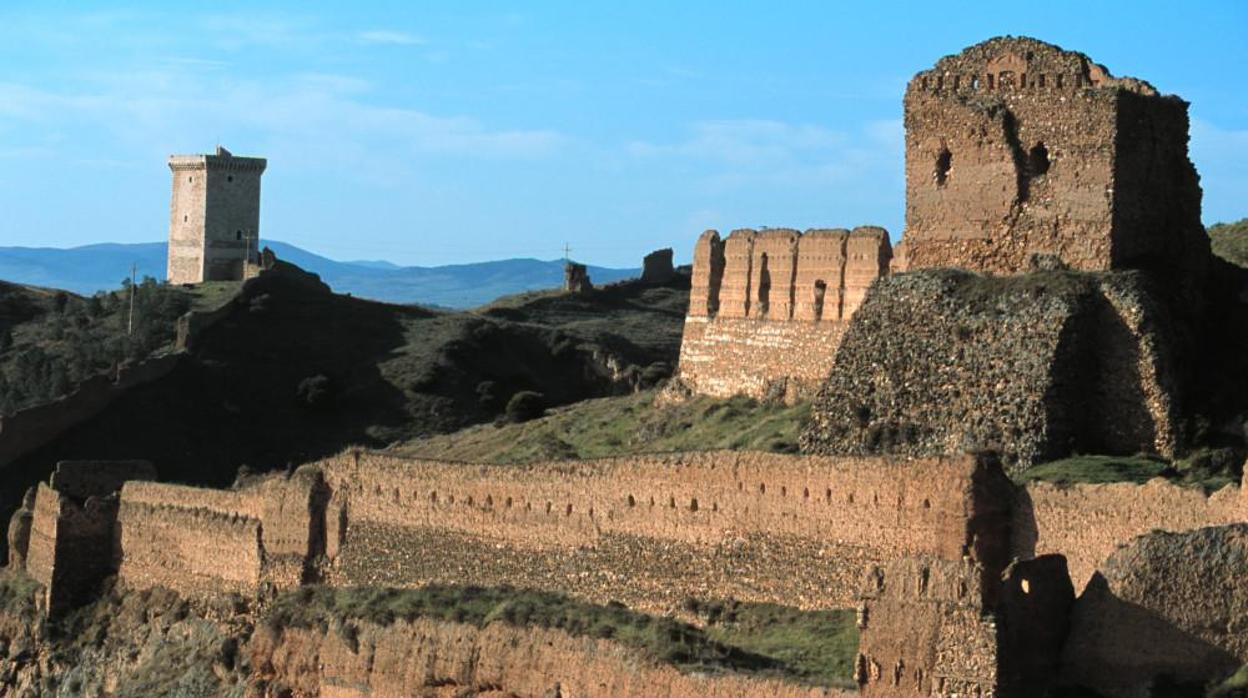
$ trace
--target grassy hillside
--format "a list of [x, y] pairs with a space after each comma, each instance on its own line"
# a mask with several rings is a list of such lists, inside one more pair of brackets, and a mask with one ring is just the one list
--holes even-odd
[[699, 397], [678, 405], [654, 406], [655, 391], [646, 391], [633, 395], [596, 399], [554, 410], [542, 418], [518, 424], [481, 425], [448, 434], [406, 442], [398, 448], [405, 455], [477, 462], [504, 463], [551, 459], [593, 458], [636, 453], [650, 453], [689, 450], [733, 449], [796, 452], [797, 437], [809, 411], [809, 405], [788, 406], [762, 404], [750, 398], [738, 397], [726, 400]]
[[1232, 223], [1220, 223], [1212, 225], [1208, 229], [1212, 249], [1215, 254], [1232, 263], [1242, 267], [1248, 267], [1248, 217]]
[[133, 324], [131, 328], [131, 287], [127, 279], [119, 289], [84, 297], [58, 290], [23, 286], [0, 282], [0, 415], [63, 396], [88, 377], [117, 370], [118, 365], [170, 348], [176, 336], [176, 319], [191, 308], [217, 306], [235, 292], [240, 284], [206, 284], [193, 289], [167, 286], [147, 277], [133, 288]]
[[503, 588], [455, 587], [432, 586], [416, 589], [306, 586], [277, 598], [263, 621], [275, 628], [298, 627], [327, 627], [350, 633], [349, 621], [364, 621], [387, 625], [399, 620], [425, 618], [484, 626], [496, 621], [519, 627], [556, 628], [573, 635], [609, 639], [635, 649], [652, 658], [693, 671], [758, 673], [818, 684], [846, 687], [852, 686], [852, 669], [859, 643], [853, 610], [807, 611], [767, 604], [688, 601], [688, 611], [699, 618], [701, 627], [671, 619], [643, 614], [615, 604], [603, 606], [581, 602], [558, 594]]
[[[255, 472], [279, 469], [336, 453], [351, 445], [381, 447], [501, 418], [514, 394], [532, 391], [538, 409], [629, 391], [667, 377], [675, 364], [688, 294], [688, 276], [659, 287], [626, 282], [583, 296], [540, 294], [469, 312], [439, 312], [415, 306], [389, 305], [332, 293], [315, 278], [291, 266], [249, 284], [245, 293], [231, 300], [231, 288], [214, 284], [195, 288], [192, 295], [181, 289], [152, 285], [171, 307], [229, 303], [229, 315], [198, 337], [190, 352], [168, 376], [130, 391], [98, 416], [74, 428], [50, 444], [9, 465], [0, 489], [0, 517], [7, 517], [27, 487], [44, 478], [56, 461], [70, 459], [144, 458], [153, 461], [162, 479], [214, 486], [229, 485], [242, 465]], [[70, 322], [20, 293], [7, 312], [15, 318], [43, 317], [42, 326]], [[110, 310], [98, 324], [104, 336], [116, 336], [118, 316]], [[63, 342], [77, 349], [98, 343], [88, 335], [67, 335]], [[153, 344], [172, 337], [172, 318], [154, 336]], [[70, 298], [70, 307], [86, 300]]]

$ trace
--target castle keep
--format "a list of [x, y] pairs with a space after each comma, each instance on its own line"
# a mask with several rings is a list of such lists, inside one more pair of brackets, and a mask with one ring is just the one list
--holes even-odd
[[171, 283], [201, 283], [205, 281], [242, 280], [248, 273], [248, 265], [253, 264], [259, 253], [259, 227], [260, 181], [267, 164], [264, 158], [237, 157], [219, 145], [213, 155], [173, 155], [169, 159], [172, 181], [167, 279]]
[[986, 41], [944, 58], [909, 81], [904, 100], [906, 140], [906, 216], [901, 255], [911, 269], [946, 266], [993, 273], [1025, 272], [1036, 255], [1056, 258], [1074, 270], [1145, 268], [1173, 274], [1199, 266], [1209, 250], [1200, 217], [1201, 195], [1195, 170], [1187, 156], [1188, 124], [1187, 103], [1175, 96], [1162, 96], [1148, 83], [1132, 78], [1117, 78], [1085, 56], [1030, 38], [1003, 37]]

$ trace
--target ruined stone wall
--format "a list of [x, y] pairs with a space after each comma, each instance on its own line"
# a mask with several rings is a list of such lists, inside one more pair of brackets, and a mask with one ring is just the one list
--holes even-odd
[[[333, 494], [327, 515], [328, 553], [334, 561], [331, 579], [339, 583], [414, 586], [429, 583], [511, 584], [558, 590], [598, 602], [618, 600], [633, 606], [667, 612], [689, 596], [767, 601], [816, 609], [843, 606], [852, 600], [865, 565], [914, 553], [961, 559], [972, 537], [968, 529], [984, 524], [969, 509], [1006, 506], [1008, 483], [992, 466], [969, 457], [920, 460], [835, 459], [720, 452], [500, 467], [399, 459], [378, 454], [347, 455], [321, 463]], [[977, 546], [990, 546], [989, 536], [980, 536]]]
[[855, 672], [863, 697], [958, 696], [1041, 696], [1055, 677], [1073, 596], [1063, 557], [1051, 556], [1035, 560], [1011, 563], [1006, 570], [970, 560], [943, 560], [924, 557], [901, 559], [872, 568], [865, 578], [858, 614], [861, 639]]
[[1174, 533], [1157, 531], [1140, 537], [1118, 550], [1104, 562], [1075, 607], [1071, 632], [1063, 657], [1063, 675], [1068, 683], [1092, 688], [1107, 696], [1148, 695], [1156, 680], [1164, 678], [1176, 684], [1201, 687], [1220, 680], [1248, 661], [1248, 588], [1243, 583], [1244, 570], [1248, 568], [1248, 523]]
[[721, 397], [743, 394], [755, 397], [780, 396], [795, 399], [812, 396], [832, 368], [836, 350], [846, 329], [845, 323], [836, 322], [764, 322], [748, 319], [695, 317], [686, 317], [682, 338], [679, 368], [680, 380], [699, 394]]
[[37, 487], [25, 564], [27, 573], [44, 587], [46, 611], [54, 615], [87, 598], [114, 567], [112, 551], [113, 527], [117, 506], [115, 497], [91, 498], [82, 504], [73, 501], [41, 482]]
[[1075, 269], [1160, 268], [1186, 273], [1209, 252], [1199, 221], [1200, 192], [1187, 152], [1186, 104], [1175, 97], [1161, 97], [1149, 84], [1129, 78], [1117, 79], [1086, 56], [1032, 39], [1007, 37], [989, 40], [939, 60], [933, 69], [920, 72], [909, 83], [905, 97], [906, 157], [906, 228], [904, 237], [910, 269], [951, 266], [996, 273], [1027, 272], [1035, 255], [1055, 257]]
[[682, 342], [679, 372], [682, 383], [694, 393], [723, 397], [741, 393], [757, 397], [782, 397], [790, 401], [809, 397], [827, 373], [848, 320], [873, 282], [888, 271], [891, 250], [887, 232], [881, 228], [863, 227], [853, 230], [810, 230], [804, 234], [792, 229], [736, 230], [721, 244], [717, 231], [706, 231], [696, 245], [690, 306]]
[[381, 625], [361, 622], [350, 635], [335, 631], [259, 628], [249, 647], [255, 679], [269, 686], [273, 695], [289, 695], [298, 698], [327, 695], [343, 698], [430, 695], [474, 695], [478, 692], [530, 698], [556, 695], [581, 697], [662, 696], [670, 698], [750, 698], [757, 695], [779, 698], [833, 698], [852, 696], [855, 692], [758, 677], [680, 671], [673, 666], [656, 663], [619, 643], [608, 640], [572, 636], [556, 629], [516, 628], [497, 621], [484, 627], [420, 619]]
[[103, 497], [117, 493], [127, 481], [144, 481], [156, 479], [156, 470], [150, 462], [141, 460], [128, 460], [124, 461], [59, 461], [50, 478], [50, 487], [65, 496], [84, 501], [89, 497]]
[[985, 606], [985, 576], [980, 566], [962, 561], [921, 558], [900, 560], [873, 568], [867, 576], [859, 616], [861, 640], [855, 673], [863, 698], [924, 696], [993, 695], [998, 688], [997, 629]]
[[1157, 296], [1135, 271], [1105, 273], [1047, 272], [1011, 277], [989, 277], [956, 270], [926, 270], [881, 278], [852, 319], [812, 412], [812, 425], [801, 439], [805, 451], [829, 454], [896, 453], [926, 455], [982, 449], [997, 449], [1011, 470], [1076, 452], [1130, 454], [1148, 452], [1172, 455], [1178, 447], [1179, 394], [1171, 326]]
[[260, 538], [262, 499], [252, 493], [212, 490], [165, 484], [133, 482], [123, 486], [117, 523], [117, 548], [120, 561], [118, 576], [121, 582], [132, 588], [166, 587], [187, 596], [234, 592], [254, 596], [261, 580], [262, 551]]
[[1066, 555], [1075, 589], [1082, 590], [1094, 572], [1118, 547], [1154, 530], [1180, 532], [1208, 526], [1248, 521], [1248, 500], [1239, 486], [1228, 486], [1208, 496], [1198, 488], [1184, 487], [1157, 478], [1143, 485], [1128, 483], [1058, 485], [1033, 481], [1025, 486], [1014, 509], [1013, 555], [1024, 558], [1052, 553]]

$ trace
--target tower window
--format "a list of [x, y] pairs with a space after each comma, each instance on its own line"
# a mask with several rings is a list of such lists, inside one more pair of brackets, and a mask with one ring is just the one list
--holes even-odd
[[936, 184], [943, 187], [946, 183], [951, 169], [951, 162], [952, 156], [950, 151], [946, 148], [942, 148], [937, 157], [934, 176]]
[[241, 230], [237, 230], [236, 233], [236, 240], [240, 241], [243, 239], [243, 235]]
[[1042, 142], [1037, 144], [1030, 150], [1028, 160], [1030, 176], [1040, 176], [1046, 174], [1050, 168], [1050, 164], [1049, 154], [1045, 145]]
[[193, 183], [193, 176], [189, 176], [188, 179], [188, 183]]
[[184, 215], [184, 223], [189, 221], [189, 215]]
[[227, 182], [231, 182], [232, 183], [234, 178], [233, 177], [232, 175], [227, 175]]

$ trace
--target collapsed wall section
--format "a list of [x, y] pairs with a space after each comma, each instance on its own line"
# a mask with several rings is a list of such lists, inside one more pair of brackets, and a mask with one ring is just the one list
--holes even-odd
[[887, 231], [873, 226], [854, 229], [811, 230], [803, 233], [790, 229], [736, 230], [722, 244], [716, 231], [706, 231], [695, 247], [690, 307], [682, 340], [679, 372], [681, 383], [693, 393], [724, 397], [742, 393], [755, 397], [783, 397], [790, 401], [810, 396], [829, 369], [847, 322], [874, 281], [888, 272], [891, 250]]
[[990, 536], [971, 530], [984, 519], [971, 515], [974, 507], [1008, 506], [1008, 482], [993, 464], [970, 457], [907, 460], [810, 458], [752, 453], [708, 453], [515, 466], [486, 466], [400, 459], [372, 453], [350, 454], [322, 463], [332, 495], [327, 514], [331, 582], [415, 586], [431, 583], [508, 584], [556, 590], [599, 603], [615, 600], [640, 608], [672, 612], [688, 596], [773, 602], [810, 608], [832, 608], [850, 604], [867, 564], [918, 553], [959, 560], [985, 546]]
[[1092, 274], [1058, 271], [1002, 278], [954, 270], [926, 270], [882, 278], [849, 324], [827, 380], [816, 398], [811, 427], [801, 437], [806, 452], [833, 454], [894, 453], [920, 455], [992, 449], [1001, 453], [1007, 467], [1013, 469], [1076, 452], [1172, 455], [1178, 447], [1178, 399], [1173, 358], [1167, 350], [1172, 337], [1167, 315], [1137, 273]]

